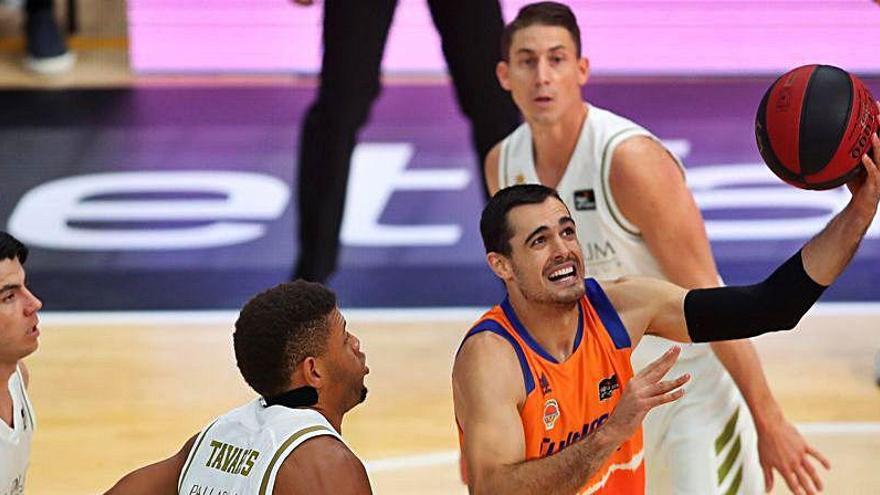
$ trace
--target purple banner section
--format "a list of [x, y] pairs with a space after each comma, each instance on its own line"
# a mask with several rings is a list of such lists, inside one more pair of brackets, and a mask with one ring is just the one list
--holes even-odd
[[[33, 247], [28, 273], [52, 309], [171, 309], [236, 307], [260, 289], [287, 279], [296, 253], [294, 181], [299, 124], [313, 88], [255, 87], [142, 88], [110, 91], [0, 92], [0, 156], [0, 224]], [[458, 113], [451, 88], [444, 86], [387, 86], [362, 134], [352, 163], [340, 270], [331, 282], [346, 306], [379, 307], [493, 304], [501, 297], [502, 287], [486, 267], [477, 224], [483, 201], [466, 123]], [[702, 210], [721, 274], [729, 284], [758, 281], [793, 253], [848, 201], [846, 189], [823, 192], [802, 191], [781, 183], [760, 161], [753, 135], [754, 111], [771, 79], [763, 79], [639, 80], [587, 84], [585, 96], [593, 103], [632, 118], [654, 132], [687, 163], [688, 182]], [[880, 271], [880, 229], [875, 222], [851, 268], [825, 296], [826, 300], [877, 300]], [[880, 79], [866, 80], [874, 93], [880, 95]]]
[[[873, 55], [879, 47], [875, 27], [880, 24], [880, 6], [868, 0], [756, 0], [616, 1], [568, 0], [580, 21], [585, 52], [591, 59], [595, 74], [779, 74], [796, 66], [815, 63], [837, 65], [862, 74], [880, 72], [880, 62]], [[287, 0], [132, 0], [128, 2], [132, 66], [139, 72], [195, 71], [316, 73], [320, 65], [322, 4], [302, 8]], [[384, 68], [390, 72], [445, 73], [445, 67], [438, 38], [425, 0], [399, 0], [385, 53]], [[512, 19], [520, 7], [529, 2], [522, 0], [501, 1], [506, 19]]]

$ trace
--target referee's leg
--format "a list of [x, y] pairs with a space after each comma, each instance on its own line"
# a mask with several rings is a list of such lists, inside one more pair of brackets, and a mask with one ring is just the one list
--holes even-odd
[[504, 25], [501, 9], [497, 0], [428, 0], [433, 20], [442, 38], [442, 48], [455, 88], [458, 101], [462, 111], [471, 122], [472, 139], [479, 162], [477, 175], [484, 181], [482, 190], [486, 195], [485, 180], [482, 170], [485, 157], [494, 145], [512, 132], [519, 125], [519, 113], [509, 94], [501, 88], [495, 74], [495, 68], [500, 59], [500, 38]]
[[373, 102], [380, 92], [380, 66], [388, 31], [397, 0], [326, 0], [324, 7], [323, 36], [324, 52], [322, 62], [320, 87], [316, 99], [306, 113], [300, 137], [298, 166], [299, 254], [293, 277], [323, 282], [335, 271], [339, 247], [339, 236], [345, 201], [350, 162], [358, 131], [366, 121]]

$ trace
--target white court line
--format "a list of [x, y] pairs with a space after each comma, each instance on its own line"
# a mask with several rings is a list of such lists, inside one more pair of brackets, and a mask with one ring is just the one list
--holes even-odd
[[880, 422], [810, 422], [806, 423], [798, 423], [797, 426], [801, 433], [811, 435], [841, 435], [880, 434]]
[[[82, 311], [58, 312], [48, 311], [39, 313], [41, 320], [45, 323], [56, 325], [76, 324], [133, 325], [181, 324], [232, 325], [238, 316], [238, 310], [208, 310], [204, 311], [106, 311], [100, 312]], [[448, 308], [385, 308], [365, 309], [355, 308], [342, 310], [348, 319], [359, 322], [370, 323], [382, 322], [403, 323], [424, 321], [457, 322], [469, 323], [474, 321], [489, 308], [481, 307], [452, 307]], [[880, 303], [848, 302], [817, 303], [806, 315], [836, 316], [841, 315], [880, 315]]]
[[[435, 466], [452, 465], [459, 463], [459, 452], [455, 450], [442, 451], [422, 454], [408, 455], [384, 458], [365, 462], [365, 466], [368, 472], [374, 473]], [[799, 431], [806, 435], [863, 435], [880, 434], [880, 422], [809, 422], [796, 424]]]
[[414, 468], [456, 464], [459, 460], [459, 451], [455, 450], [450, 450], [431, 453], [393, 457], [364, 462], [368, 472], [372, 473]]

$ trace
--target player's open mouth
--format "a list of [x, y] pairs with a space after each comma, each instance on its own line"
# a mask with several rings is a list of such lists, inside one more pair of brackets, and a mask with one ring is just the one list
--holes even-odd
[[39, 335], [39, 329], [37, 325], [35, 325], [29, 329], [26, 333], [26, 334], [30, 336], [33, 335]]
[[548, 103], [552, 101], [552, 98], [548, 96], [539, 96], [534, 99], [535, 102], [540, 103]]
[[547, 278], [552, 282], [566, 281], [567, 280], [576, 277], [576, 272], [574, 264], [569, 264], [550, 273]]

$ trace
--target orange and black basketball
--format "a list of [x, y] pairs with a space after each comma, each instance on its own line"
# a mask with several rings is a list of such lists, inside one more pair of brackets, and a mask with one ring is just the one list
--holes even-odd
[[870, 149], [870, 135], [878, 130], [878, 111], [871, 93], [857, 77], [837, 67], [825, 65], [807, 65], [791, 70], [776, 80], [764, 95], [757, 112], [755, 130], [759, 152], [770, 169], [785, 182], [806, 189], [823, 190], [840, 186], [858, 174], [861, 169], [861, 156]]

